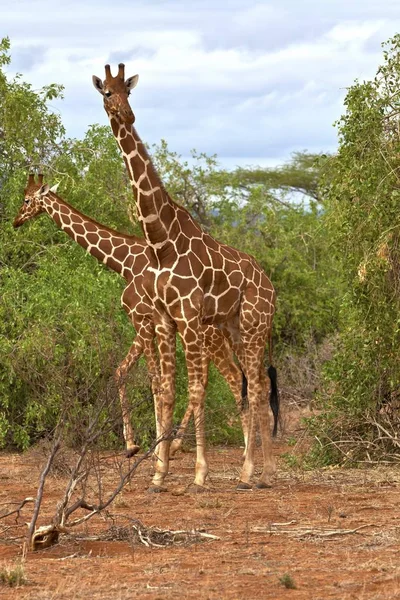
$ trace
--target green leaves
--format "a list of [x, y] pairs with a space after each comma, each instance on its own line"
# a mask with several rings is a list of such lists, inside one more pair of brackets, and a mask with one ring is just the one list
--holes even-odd
[[[386, 418], [389, 413], [381, 406], [391, 406], [400, 391], [400, 370], [398, 358], [399, 332], [396, 326], [400, 307], [400, 223], [399, 219], [400, 211], [400, 144], [398, 107], [400, 99], [400, 35], [387, 42], [383, 63], [373, 81], [357, 82], [348, 90], [345, 102], [346, 112], [337, 123], [340, 144], [337, 156], [331, 160], [329, 172], [324, 177], [327, 213], [326, 222], [333, 241], [332, 248], [340, 264], [347, 291], [342, 300], [341, 315], [341, 336], [337, 352], [327, 371], [326, 384], [320, 397], [326, 410], [319, 420], [319, 439], [339, 440], [343, 434], [349, 440], [353, 434], [358, 440], [367, 439], [372, 429], [367, 418]], [[370, 446], [359, 444], [355, 452], [361, 458], [364, 452], [377, 454], [390, 448], [390, 439], [381, 440]]]

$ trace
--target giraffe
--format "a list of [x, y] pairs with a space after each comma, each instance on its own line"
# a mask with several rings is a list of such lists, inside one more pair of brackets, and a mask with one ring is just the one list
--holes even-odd
[[[94, 88], [101, 94], [113, 133], [121, 150], [131, 183], [139, 219], [146, 241], [154, 254], [155, 264], [150, 267], [146, 287], [155, 297], [155, 325], [161, 364], [161, 431], [164, 435], [171, 431], [174, 405], [175, 341], [174, 332], [176, 326], [183, 342], [188, 372], [189, 400], [195, 418], [196, 446], [196, 458], [194, 492], [203, 490], [208, 469], [205, 451], [204, 406], [205, 391], [202, 367], [202, 356], [205, 345], [202, 325], [212, 323], [219, 327], [230, 340], [232, 345], [241, 349], [241, 359], [248, 381], [248, 436], [238, 489], [250, 489], [254, 466], [256, 419], [259, 419], [263, 453], [263, 469], [257, 485], [261, 488], [271, 487], [271, 477], [275, 471], [266, 394], [267, 382], [263, 364], [266, 343], [271, 341], [272, 320], [275, 308], [275, 292], [271, 282], [253, 257], [216, 241], [200, 227], [187, 211], [172, 200], [162, 184], [145, 146], [133, 125], [136, 118], [127, 98], [138, 82], [138, 74], [125, 80], [125, 65], [120, 63], [116, 77], [112, 77], [110, 65], [105, 65], [105, 81], [93, 75]], [[166, 437], [160, 444], [156, 470], [150, 491], [162, 491], [169, 466], [169, 441]], [[271, 393], [276, 392], [276, 370], [271, 366], [269, 372], [271, 380]], [[274, 402], [278, 411], [278, 399], [275, 395]]]
[[[24, 201], [13, 223], [16, 228], [44, 211], [76, 242], [108, 267], [121, 275], [127, 283], [121, 297], [121, 304], [131, 321], [137, 333], [129, 352], [117, 368], [115, 376], [118, 388], [122, 413], [124, 437], [128, 456], [136, 454], [140, 449], [135, 442], [135, 436], [130, 417], [129, 406], [126, 390], [126, 378], [129, 371], [139, 359], [141, 355], [145, 355], [152, 384], [156, 416], [159, 412], [158, 399], [160, 380], [158, 357], [154, 346], [155, 330], [153, 319], [153, 303], [144, 290], [144, 280], [152, 259], [151, 251], [143, 238], [120, 233], [100, 224], [76, 210], [55, 193], [56, 186], [50, 189], [48, 185], [43, 184], [43, 175], [39, 175], [36, 183], [34, 175], [30, 173], [24, 193]], [[246, 415], [243, 409], [242, 372], [232, 358], [232, 352], [221, 332], [212, 325], [204, 325], [204, 336], [208, 343], [203, 362], [204, 377], [207, 378], [209, 364], [212, 360], [227, 382], [234, 396], [241, 417], [245, 443], [247, 443], [247, 428]], [[173, 455], [179, 447], [191, 413], [190, 405], [179, 429], [180, 436], [172, 450]]]

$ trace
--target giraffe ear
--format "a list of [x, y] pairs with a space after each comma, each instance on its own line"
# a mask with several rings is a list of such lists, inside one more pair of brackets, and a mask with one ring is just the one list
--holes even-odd
[[99, 93], [103, 94], [103, 84], [102, 80], [98, 77], [94, 75], [92, 77], [92, 81], [95, 88]]
[[127, 79], [125, 82], [126, 87], [128, 91], [130, 91], [135, 88], [138, 82], [139, 76], [138, 74], [135, 75]]
[[50, 190], [50, 188], [48, 184], [43, 184], [39, 190], [39, 195], [42, 196], [46, 195]]
[[61, 182], [59, 182], [57, 183], [50, 188], [50, 192], [55, 193], [56, 193], [59, 186], [59, 183]]

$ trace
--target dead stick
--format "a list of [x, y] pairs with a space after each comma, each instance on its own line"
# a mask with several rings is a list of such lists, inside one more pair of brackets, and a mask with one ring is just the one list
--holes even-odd
[[39, 514], [43, 493], [46, 478], [50, 469], [52, 463], [56, 454], [60, 448], [60, 438], [54, 444], [52, 451], [49, 457], [46, 465], [40, 476], [40, 482], [39, 487], [37, 493], [35, 504], [34, 511], [31, 522], [29, 526], [29, 530], [27, 540], [27, 549], [30, 549], [32, 537], [34, 532], [37, 519]]
[[[24, 505], [29, 502], [35, 502], [35, 499], [31, 497], [27, 497], [21, 502], [17, 508], [4, 514], [0, 515], [0, 519], [2, 519], [6, 517], [16, 513], [18, 514], [18, 515], [17, 519], [20, 515], [19, 514]], [[6, 502], [8, 503], [3, 503], [8, 505], [12, 503], [10, 502]]]

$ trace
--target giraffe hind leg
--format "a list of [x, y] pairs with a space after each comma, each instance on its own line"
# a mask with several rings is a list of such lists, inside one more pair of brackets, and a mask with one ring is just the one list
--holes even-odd
[[124, 439], [126, 446], [126, 454], [129, 458], [140, 451], [140, 447], [135, 442], [135, 437], [133, 428], [131, 423], [130, 414], [131, 410], [129, 404], [126, 391], [126, 382], [127, 376], [130, 370], [140, 357], [143, 351], [139, 338], [136, 338], [124, 360], [120, 364], [117, 369], [115, 374], [115, 378], [118, 389], [122, 414]]

